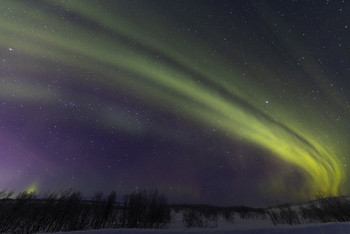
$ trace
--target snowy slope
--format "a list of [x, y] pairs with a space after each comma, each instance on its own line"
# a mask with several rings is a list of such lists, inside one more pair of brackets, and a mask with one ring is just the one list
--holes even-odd
[[157, 234], [165, 233], [170, 234], [193, 233], [200, 233], [223, 234], [268, 234], [272, 233], [293, 234], [342, 234], [350, 234], [350, 223], [328, 223], [326, 224], [316, 224], [285, 226], [281, 227], [259, 228], [258, 229], [246, 227], [246, 229], [237, 229], [233, 227], [229, 228], [200, 229], [172, 229], [150, 230], [127, 229], [103, 230], [80, 231], [74, 232], [64, 232], [67, 233], [78, 234], [82, 233], [95, 234], [112, 234], [116, 233], [121, 234], [131, 234], [135, 233], [144, 234]]

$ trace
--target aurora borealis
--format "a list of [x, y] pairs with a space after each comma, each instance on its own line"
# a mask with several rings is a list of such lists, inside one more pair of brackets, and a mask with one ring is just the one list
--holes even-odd
[[107, 191], [116, 190], [119, 195], [141, 188], [157, 188], [167, 194], [171, 201], [233, 205], [238, 204], [259, 205], [281, 201], [292, 201], [312, 198], [320, 192], [333, 195], [347, 195], [350, 190], [348, 166], [350, 147], [350, 97], [349, 93], [350, 57], [350, 1], [199, 1], [195, 0], [163, 1], [159, 0], [139, 1], [26, 1], [0, 0], [0, 187], [17, 190], [54, 191], [72, 187], [88, 194], [98, 190]]

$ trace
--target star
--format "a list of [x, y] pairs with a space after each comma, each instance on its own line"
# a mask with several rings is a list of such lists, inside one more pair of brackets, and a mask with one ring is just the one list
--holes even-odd
[[[196, 0], [160, 1], [84, 1], [26, 1], [2, 1], [1, 7], [8, 10], [0, 18], [1, 40], [0, 98], [2, 104], [0, 110], [0, 188], [13, 188], [17, 190], [28, 190], [33, 183], [35, 191], [59, 190], [72, 186], [84, 193], [99, 190], [109, 191], [118, 186], [120, 195], [129, 193], [134, 187], [146, 188], [152, 186], [167, 191], [170, 187], [177, 196], [169, 199], [185, 201], [258, 205], [263, 204], [262, 197], [291, 200], [301, 200], [323, 191], [333, 195], [350, 193], [350, 173], [341, 157], [349, 158], [350, 107], [349, 82], [350, 54], [341, 38], [347, 38], [349, 7], [343, 7], [341, 16], [337, 5], [330, 2], [326, 9], [320, 1], [303, 1], [297, 4], [286, 1], [226, 1], [213, 9], [211, 0], [203, 0], [197, 5]], [[176, 178], [183, 178], [180, 184]]]

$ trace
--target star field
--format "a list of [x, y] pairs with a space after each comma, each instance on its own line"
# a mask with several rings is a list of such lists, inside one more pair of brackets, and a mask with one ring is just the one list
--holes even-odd
[[79, 1], [18, 1], [2, 0], [0, 6], [0, 188], [45, 192], [71, 188], [90, 194], [97, 190], [107, 191], [116, 190], [118, 194], [128, 193], [140, 188], [157, 188], [166, 194], [171, 201], [233, 205], [238, 204], [259, 205], [312, 198], [320, 192], [333, 195], [349, 194], [349, 174], [348, 169], [350, 128], [349, 119], [350, 27], [350, 3], [345, 1], [156, 1]]

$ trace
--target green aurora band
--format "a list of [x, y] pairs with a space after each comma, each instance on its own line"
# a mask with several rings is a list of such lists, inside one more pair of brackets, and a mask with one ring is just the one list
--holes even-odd
[[[304, 111], [299, 107], [300, 103], [291, 93], [284, 93], [280, 87], [288, 82], [290, 92], [296, 91], [301, 84], [292, 80], [293, 74], [288, 74], [288, 70], [279, 69], [284, 75], [277, 74], [273, 67], [242, 77], [242, 69], [231, 62], [227, 55], [211, 55], [213, 48], [200, 42], [192, 35], [176, 31], [168, 30], [169, 26], [152, 18], [148, 17], [146, 22], [137, 21], [125, 13], [129, 3], [121, 1], [117, 9], [110, 9], [93, 1], [48, 1], [52, 8], [59, 9], [61, 13], [54, 14], [39, 4], [30, 5], [20, 1], [2, 0], [0, 8], [0, 46], [2, 50], [14, 49], [13, 53], [21, 59], [23, 56], [23, 62], [17, 69], [27, 71], [35, 68], [45, 70], [47, 65], [46, 61], [53, 61], [57, 64], [84, 72], [89, 71], [102, 77], [106, 87], [135, 94], [147, 105], [157, 108], [161, 111], [173, 113], [180, 112], [190, 121], [199, 125], [210, 126], [229, 138], [252, 144], [266, 150], [279, 159], [301, 170], [304, 181], [302, 189], [295, 191], [295, 195], [303, 198], [322, 191], [328, 194], [337, 195], [344, 193], [342, 186], [347, 179], [343, 160], [349, 147], [345, 141], [345, 129], [333, 117], [338, 115], [338, 108], [333, 107], [333, 112], [326, 114], [321, 108], [322, 99], [314, 104], [309, 100], [304, 100], [310, 111]], [[7, 77], [2, 77], [0, 91], [2, 97], [10, 98], [14, 90], [21, 95], [16, 97], [25, 100], [35, 102], [49, 98], [66, 97], [58, 91], [54, 95], [28, 82], [17, 85]], [[319, 69], [310, 57], [308, 63], [304, 62], [303, 68], [311, 79], [319, 73]], [[241, 52], [245, 49], [225, 44], [224, 46], [232, 57], [239, 59]], [[260, 61], [248, 52], [246, 61], [259, 66]], [[297, 44], [297, 38], [294, 43], [289, 42], [284, 45], [295, 52], [293, 56], [298, 57], [298, 51], [292, 50]], [[75, 75], [76, 82], [102, 83], [97, 79], [88, 81]], [[114, 120], [109, 116], [101, 116], [108, 128]], [[326, 76], [317, 79], [318, 88], [327, 83]], [[98, 32], [83, 23], [89, 22], [100, 27]], [[72, 22], [69, 18], [70, 13], [76, 15], [81, 21]], [[330, 99], [338, 103], [341, 98], [332, 93]], [[270, 56], [277, 66], [279, 62], [276, 55]], [[264, 79], [264, 88], [258, 83]], [[138, 12], [140, 19], [147, 17]], [[279, 76], [280, 80], [267, 79]], [[320, 115], [326, 119], [320, 121]], [[191, 45], [190, 51], [186, 45]], [[334, 129], [344, 129], [338, 132]], [[276, 34], [277, 38], [283, 36]], [[29, 62], [26, 56], [31, 58]], [[283, 95], [283, 99], [278, 98]]]

